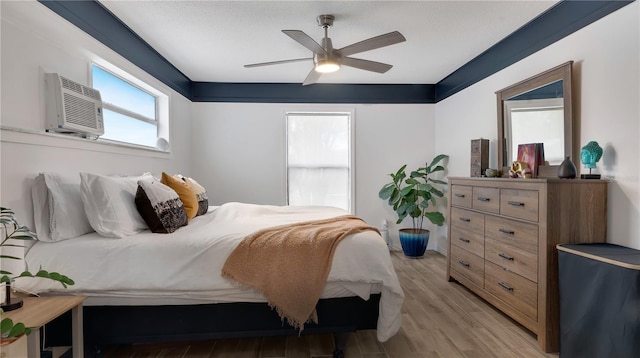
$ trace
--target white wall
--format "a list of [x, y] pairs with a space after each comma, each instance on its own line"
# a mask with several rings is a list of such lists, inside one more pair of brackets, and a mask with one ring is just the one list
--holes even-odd
[[[283, 204], [285, 200], [284, 143], [284, 113], [289, 110], [333, 110], [344, 108], [355, 110], [355, 139], [356, 213], [376, 227], [386, 218], [391, 224], [390, 231], [397, 241], [396, 225], [393, 212], [377, 196], [378, 189], [389, 180], [388, 174], [404, 164], [417, 168], [438, 153], [450, 154], [449, 176], [469, 176], [470, 139], [482, 138], [491, 139], [491, 166], [496, 167], [496, 118], [495, 91], [569, 60], [575, 60], [576, 113], [581, 123], [581, 145], [596, 139], [605, 149], [605, 156], [599, 164], [600, 171], [612, 180], [609, 191], [608, 241], [640, 249], [640, 200], [639, 185], [640, 152], [637, 138], [640, 134], [639, 47], [638, 2], [633, 3], [564, 39], [435, 105], [319, 105], [192, 103], [35, 1], [11, 2], [0, 3], [2, 16], [1, 39], [1, 125], [40, 131], [44, 127], [41, 76], [43, 71], [60, 73], [81, 83], [88, 83], [90, 60], [111, 62], [168, 94], [170, 101], [172, 154], [165, 155], [139, 150], [117, 148], [50, 137], [5, 131], [1, 132], [0, 203], [16, 210], [19, 218], [27, 225], [32, 225], [29, 182], [38, 172], [53, 171], [74, 178], [80, 170], [108, 174], [134, 174], [144, 171], [181, 172], [195, 177], [209, 190], [212, 204], [241, 201], [269, 204]], [[446, 228], [432, 228], [430, 248], [446, 252]]]
[[[575, 114], [580, 125], [580, 147], [592, 140], [598, 141], [604, 150], [603, 158], [598, 164], [598, 171], [611, 180], [608, 195], [608, 242], [640, 249], [640, 148], [638, 138], [640, 134], [640, 56], [639, 3], [634, 2], [596, 22], [441, 102], [436, 105], [436, 151], [451, 153], [450, 176], [469, 176], [470, 139], [482, 137], [490, 139], [490, 167], [496, 167], [497, 110], [495, 92], [512, 84], [570, 60], [574, 61]], [[575, 163], [579, 163], [579, 158], [573, 158]]]
[[[395, 226], [396, 218], [393, 211], [378, 196], [379, 189], [390, 180], [389, 173], [397, 171], [401, 165], [406, 164], [411, 168], [422, 166], [434, 157], [434, 104], [397, 105], [391, 104], [359, 105], [252, 104], [214, 103], [193, 103], [192, 116], [193, 174], [207, 188], [210, 201], [218, 205], [226, 202], [235, 201], [277, 205], [286, 205], [285, 140], [285, 112], [290, 111], [355, 111], [355, 181], [356, 192], [355, 213], [372, 225], [380, 227], [383, 219], [388, 219], [390, 232], [398, 247], [397, 228], [410, 226], [410, 222]], [[435, 230], [429, 244], [429, 249], [435, 249], [437, 241], [444, 240]], [[430, 223], [425, 228], [433, 229]]]
[[34, 134], [5, 130], [1, 130], [0, 155], [0, 205], [14, 209], [21, 224], [33, 226], [30, 186], [33, 178], [40, 172], [55, 172], [79, 182], [78, 172], [82, 171], [106, 174], [132, 175], [147, 171], [158, 174], [162, 171], [190, 174], [190, 160], [191, 148], [189, 144], [191, 102], [149, 75], [36, 1], [9, 2], [1, 1], [1, 112], [0, 123], [4, 128], [9, 127], [44, 133], [44, 97], [42, 72], [55, 72], [83, 84], [88, 84], [90, 61], [108, 61], [162, 91], [170, 97], [170, 115], [172, 119], [170, 133], [172, 152], [168, 154], [144, 150], [118, 147], [42, 134]]

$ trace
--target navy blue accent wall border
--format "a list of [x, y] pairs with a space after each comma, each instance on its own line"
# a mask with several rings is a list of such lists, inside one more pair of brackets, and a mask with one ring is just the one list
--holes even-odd
[[290, 83], [241, 83], [195, 82], [187, 77], [114, 15], [95, 0], [85, 1], [67, 1], [37, 0], [44, 5], [182, 95], [194, 102], [304, 103], [436, 103], [499, 71], [599, 19], [631, 3], [636, 0], [598, 1], [581, 1], [563, 0], [545, 12], [452, 73], [436, 84], [317, 84], [306, 86]]
[[303, 86], [299, 83], [227, 83], [193, 82], [191, 90], [193, 102], [236, 102], [267, 103], [434, 103], [435, 91], [435, 85], [425, 84], [318, 84]]
[[635, 1], [636, 0], [600, 1], [569, 1], [565, 0], [557, 4], [487, 50], [439, 82], [436, 87], [436, 103], [519, 61], [597, 20]]
[[97, 1], [60, 1], [38, 0], [44, 5], [122, 56], [190, 100], [191, 95], [189, 91], [191, 80], [180, 71], [134, 32], [125, 24]]

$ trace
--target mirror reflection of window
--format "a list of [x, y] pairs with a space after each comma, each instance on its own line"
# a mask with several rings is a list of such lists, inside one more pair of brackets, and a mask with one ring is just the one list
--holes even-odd
[[548, 98], [546, 99], [524, 100], [513, 100], [505, 101], [506, 126], [508, 155], [509, 163], [515, 161], [519, 144], [534, 143], [544, 143], [545, 160], [551, 165], [559, 165], [564, 159], [564, 111], [562, 98]]

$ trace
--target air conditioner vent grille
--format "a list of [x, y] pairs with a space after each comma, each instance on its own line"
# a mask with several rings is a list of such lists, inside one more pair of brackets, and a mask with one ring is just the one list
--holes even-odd
[[96, 129], [97, 127], [95, 118], [96, 114], [96, 106], [93, 102], [80, 98], [68, 93], [63, 93], [64, 97], [64, 109], [66, 116], [66, 121], [70, 123]]
[[79, 84], [64, 77], [60, 76], [60, 78], [62, 82], [62, 87], [66, 89], [71, 90], [80, 94], [83, 94], [82, 85]]
[[100, 92], [92, 88], [82, 86], [83, 91], [86, 96], [96, 99], [101, 101], [101, 97]]

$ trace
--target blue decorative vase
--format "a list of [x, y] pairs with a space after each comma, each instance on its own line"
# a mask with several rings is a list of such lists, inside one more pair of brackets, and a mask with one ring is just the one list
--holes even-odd
[[400, 229], [399, 234], [400, 242], [404, 253], [407, 257], [414, 258], [418, 258], [423, 256], [426, 250], [427, 245], [429, 240], [430, 231], [425, 229]]

